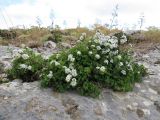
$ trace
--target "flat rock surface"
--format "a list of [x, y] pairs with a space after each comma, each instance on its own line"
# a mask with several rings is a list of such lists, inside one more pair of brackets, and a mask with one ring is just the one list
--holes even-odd
[[[40, 88], [39, 82], [26, 83], [22, 83], [21, 80], [15, 80], [11, 82], [2, 84], [0, 86], [0, 120], [160, 120], [160, 64], [155, 64], [156, 61], [160, 60], [160, 51], [156, 49], [155, 50], [151, 50], [146, 54], [140, 54], [139, 62], [145, 65], [148, 69], [149, 75], [143, 78], [143, 83], [136, 83], [133, 91], [125, 93], [121, 92], [114, 92], [108, 89], [104, 89], [100, 98], [96, 99], [81, 96], [76, 93], [72, 92], [58, 93], [53, 92], [51, 89], [44, 89]], [[2, 51], [0, 46], [0, 57], [4, 56], [9, 55], [5, 50]]]

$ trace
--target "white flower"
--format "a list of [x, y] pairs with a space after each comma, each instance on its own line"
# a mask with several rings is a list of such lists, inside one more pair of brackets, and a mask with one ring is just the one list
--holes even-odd
[[97, 39], [94, 40], [95, 43], [99, 43], [99, 40]]
[[111, 49], [119, 47], [118, 46], [118, 44], [114, 44], [116, 43], [110, 45], [110, 47]]
[[62, 67], [65, 69], [68, 67], [64, 66]]
[[102, 45], [103, 45], [103, 43], [100, 39], [99, 44]]
[[74, 87], [77, 85], [77, 80], [74, 78], [73, 78], [70, 84], [73, 88]]
[[96, 47], [94, 46], [96, 45], [91, 45], [92, 48]]
[[69, 68], [72, 69], [74, 69], [73, 65], [74, 67], [74, 63], [70, 63], [72, 64], [69, 64]]
[[97, 66], [96, 69], [100, 69], [101, 68]]
[[82, 40], [84, 39], [84, 36], [81, 35], [79, 39]]
[[25, 69], [29, 68], [26, 66], [28, 65], [23, 64], [20, 64], [20, 68]]
[[87, 34], [85, 32], [81, 34], [83, 35], [82, 36], [86, 37]]
[[126, 71], [124, 70], [123, 70], [120, 72], [124, 75], [126, 75]]
[[48, 72], [50, 73], [46, 76], [51, 79], [53, 76], [53, 72], [51, 71]]
[[108, 64], [108, 60], [105, 60], [104, 63]]
[[103, 49], [102, 54], [105, 54], [108, 53], [104, 50]]
[[104, 43], [105, 48], [106, 46], [110, 46], [111, 44], [107, 42]]
[[105, 72], [105, 68], [106, 69], [103, 65], [101, 68], [100, 66], [100, 71], [103, 72]]
[[89, 55], [92, 55], [94, 53], [91, 51], [89, 51]]
[[120, 44], [125, 44], [123, 43], [127, 42], [127, 38], [124, 34], [121, 38], [120, 42], [122, 43]]
[[101, 47], [99, 46], [95, 47], [98, 49], [96, 50], [101, 50]]
[[65, 80], [67, 81], [65, 82], [70, 82], [70, 81], [72, 77], [73, 76], [69, 74], [67, 75]]
[[49, 63], [52, 64], [54, 63], [56, 67], [57, 66], [61, 64], [60, 63], [54, 60], [53, 60]]
[[122, 58], [121, 55], [119, 55], [116, 57], [120, 60]]
[[74, 62], [75, 60], [75, 59], [72, 54], [69, 54], [68, 57], [68, 61]]
[[22, 56], [20, 55], [22, 54], [16, 53], [13, 55], [14, 58], [18, 58]]
[[22, 49], [18, 49], [17, 52], [19, 53], [23, 53], [23, 50]]
[[103, 50], [102, 53], [103, 54], [109, 53], [110, 51], [110, 49], [105, 49], [107, 50]]
[[29, 58], [28, 54], [22, 54], [22, 58], [25, 60]]
[[123, 63], [121, 62], [120, 61], [119, 66], [123, 66]]
[[66, 67], [65, 69], [65, 73], [68, 74], [72, 71], [70, 69]]
[[37, 56], [41, 54], [37, 52], [36, 53], [35, 51], [35, 56]]
[[45, 60], [48, 60], [49, 58], [49, 56], [43, 56], [44, 61]]
[[111, 59], [110, 62], [113, 63], [113, 59]]
[[117, 49], [114, 53], [114, 55], [118, 54], [118, 50]]
[[32, 68], [32, 66], [28, 66], [28, 70], [31, 70]]
[[71, 72], [72, 76], [76, 77], [77, 76], [77, 72], [76, 69], [72, 69]]
[[56, 66], [60, 65], [60, 63], [56, 61], [55, 62], [55, 66]]
[[60, 56], [60, 54], [57, 54], [56, 57], [57, 60]]
[[95, 55], [96, 59], [100, 59], [100, 55], [98, 54]]
[[81, 51], [79, 51], [78, 50], [77, 55], [81, 55]]
[[53, 60], [49, 63], [52, 64], [54, 63], [54, 60]]

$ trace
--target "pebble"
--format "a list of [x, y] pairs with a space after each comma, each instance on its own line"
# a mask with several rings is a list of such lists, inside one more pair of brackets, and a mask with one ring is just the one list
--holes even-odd
[[158, 94], [157, 91], [154, 90], [150, 88], [148, 90], [149, 92], [157, 95]]
[[135, 83], [135, 87], [140, 88], [141, 87], [139, 83]]
[[142, 93], [146, 92], [146, 90], [141, 90]]
[[6, 96], [2, 99], [7, 100], [9, 98]]
[[148, 106], [152, 105], [152, 102], [144, 101], [143, 104], [148, 107]]
[[136, 108], [131, 105], [127, 105], [127, 107], [126, 108], [131, 111], [134, 111], [135, 109]]
[[150, 115], [150, 110], [146, 109], [142, 109], [145, 115]]

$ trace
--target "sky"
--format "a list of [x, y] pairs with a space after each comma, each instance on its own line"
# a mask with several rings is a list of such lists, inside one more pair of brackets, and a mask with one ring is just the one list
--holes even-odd
[[159, 4], [160, 6], [160, 0], [0, 0], [0, 29], [4, 28], [17, 27], [15, 26], [21, 27], [23, 26], [28, 27], [32, 26], [37, 25], [37, 16], [42, 26], [46, 27], [51, 25], [52, 20], [54, 21], [54, 25], [58, 25], [62, 28], [66, 27], [67, 28], [77, 27], [77, 26], [79, 22], [81, 26], [89, 27], [96, 23], [103, 24], [111, 24], [111, 21], [113, 18], [112, 14], [115, 7], [118, 3], [118, 9], [117, 11], [118, 15], [116, 19], [119, 28], [124, 29], [136, 29], [140, 27], [139, 23], [141, 16], [144, 16], [144, 20], [142, 28], [144, 29], [150, 26], [153, 26], [160, 27], [160, 14], [159, 16], [160, 9]]

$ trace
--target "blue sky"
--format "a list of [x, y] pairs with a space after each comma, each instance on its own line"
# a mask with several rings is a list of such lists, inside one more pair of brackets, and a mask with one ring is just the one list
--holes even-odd
[[160, 22], [159, 10], [160, 12], [160, 6], [159, 8], [160, 1], [158, 0], [0, 0], [0, 28], [6, 28], [23, 25], [27, 27], [34, 25], [36, 25], [36, 18], [38, 15], [42, 22], [42, 26], [48, 26], [51, 24], [50, 13], [51, 10], [54, 11], [54, 23], [60, 25], [58, 26], [64, 27], [63, 23], [65, 19], [66, 27], [76, 27], [77, 25], [77, 21], [80, 20], [81, 24], [81, 26], [89, 26], [97, 22], [103, 24], [107, 23], [110, 24], [110, 20], [112, 17], [112, 12], [116, 4], [120, 5], [119, 6], [118, 14], [118, 18], [117, 20], [120, 28], [125, 28], [127, 25], [127, 27], [136, 29], [138, 26], [139, 16], [143, 13], [145, 17], [145, 22], [143, 28], [145, 28], [149, 26], [156, 26], [160, 27], [159, 20]]
[[23, 0], [0, 0], [0, 6], [3, 6], [4, 7], [9, 5], [16, 4], [23, 2]]

